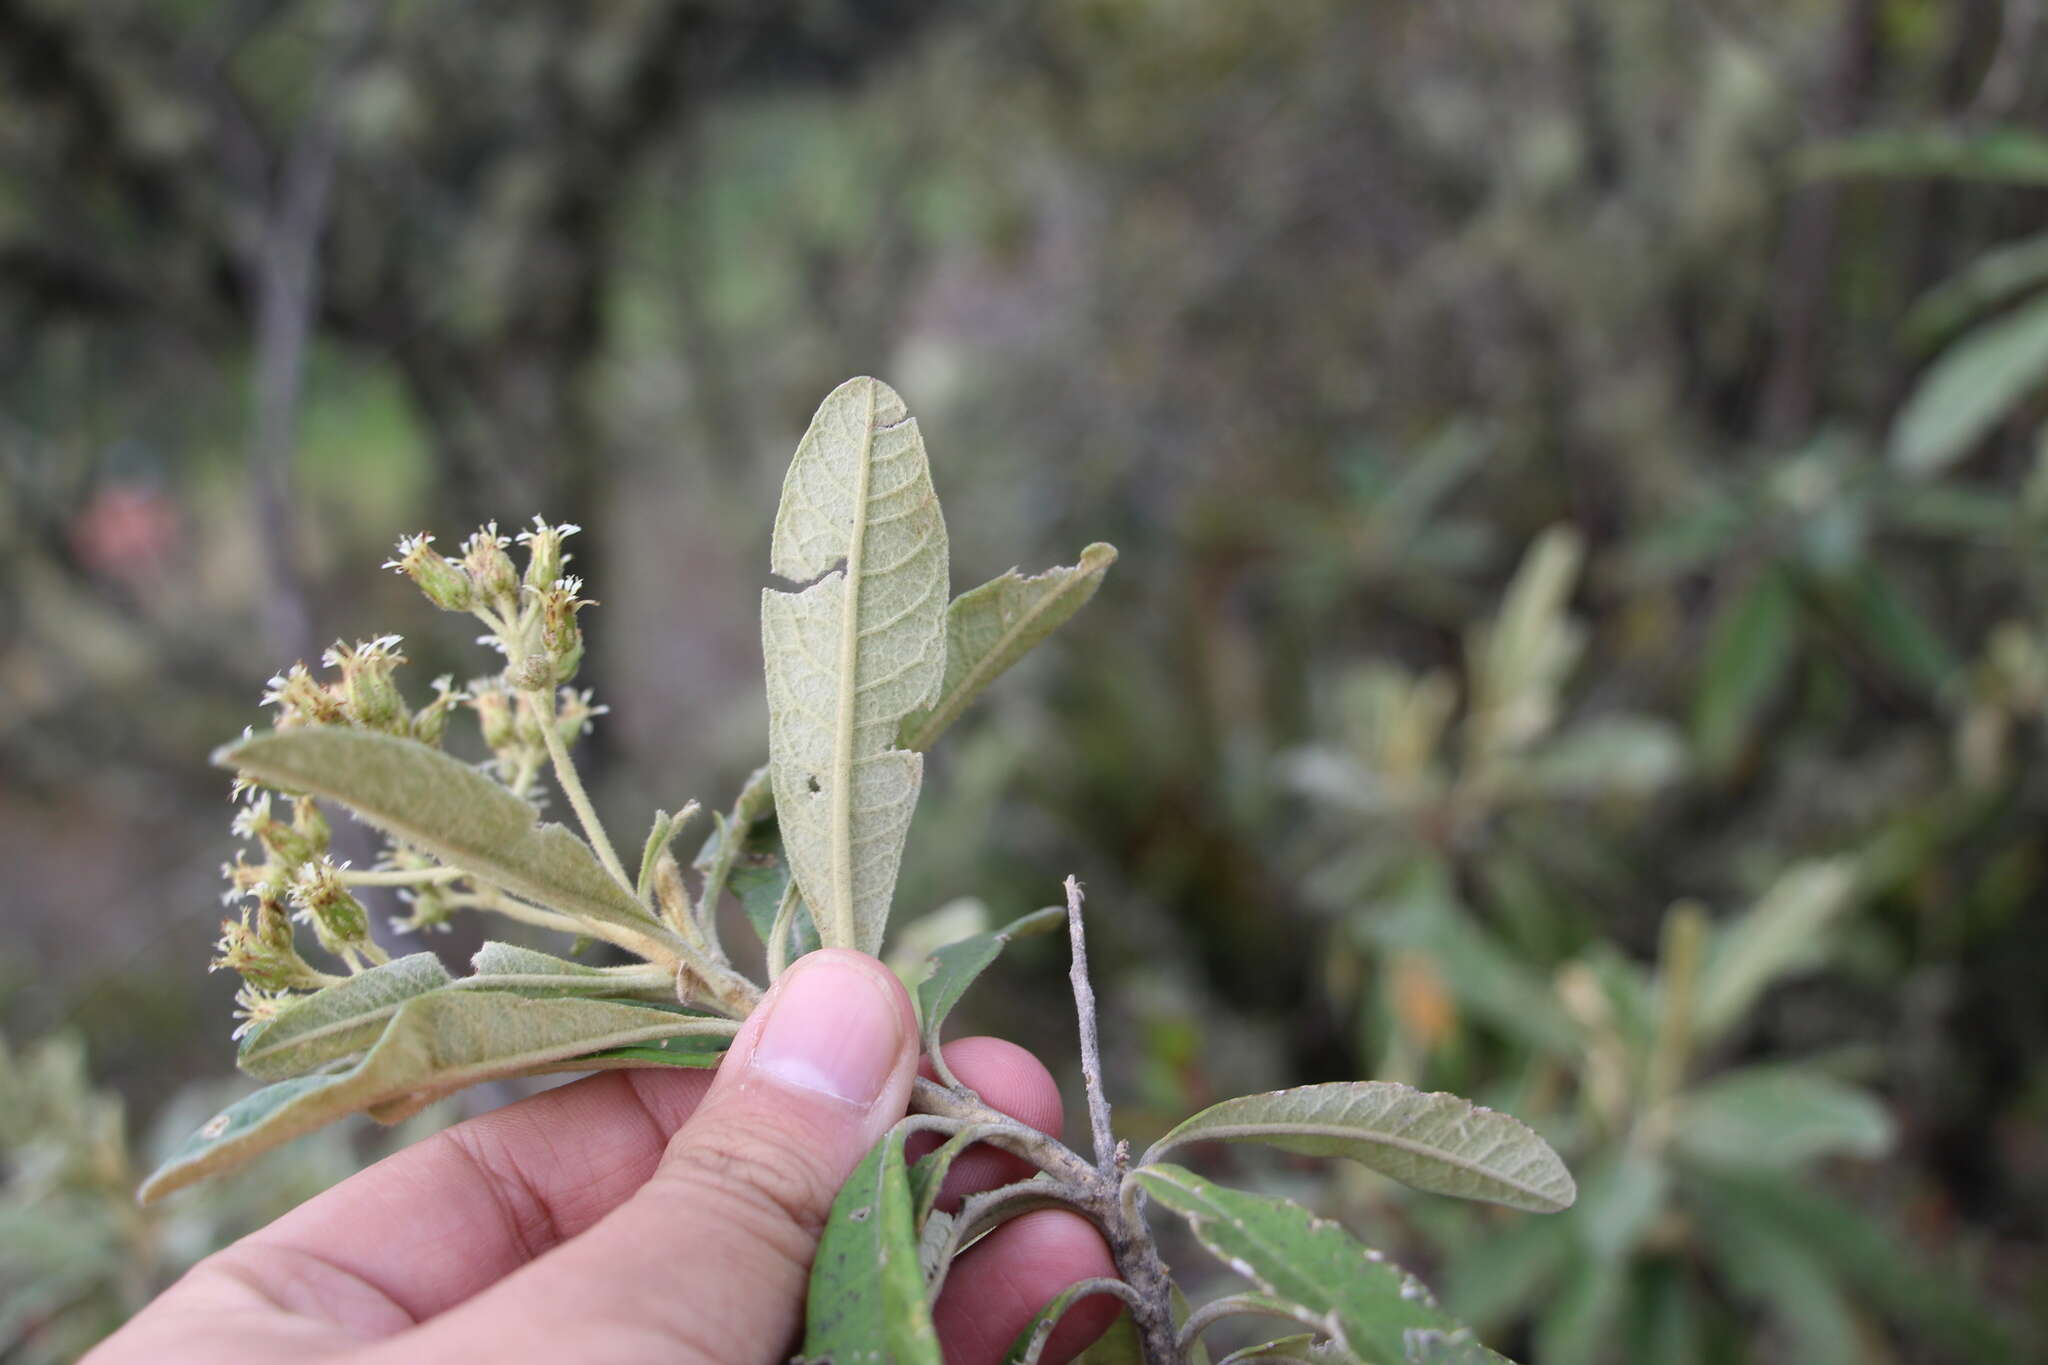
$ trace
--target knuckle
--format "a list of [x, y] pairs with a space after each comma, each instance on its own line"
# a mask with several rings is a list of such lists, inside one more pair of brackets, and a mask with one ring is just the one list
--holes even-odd
[[780, 1133], [742, 1131], [726, 1124], [703, 1131], [683, 1130], [671, 1144], [658, 1178], [688, 1186], [694, 1198], [716, 1200], [730, 1207], [734, 1220], [744, 1229], [769, 1240], [799, 1265], [807, 1265], [836, 1191], [799, 1143]]

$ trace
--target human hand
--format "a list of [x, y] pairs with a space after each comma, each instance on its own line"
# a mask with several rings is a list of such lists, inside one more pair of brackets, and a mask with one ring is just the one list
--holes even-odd
[[[810, 1262], [831, 1203], [848, 1173], [905, 1110], [919, 1056], [913, 1010], [900, 982], [876, 960], [844, 950], [822, 950], [793, 963], [748, 1021], [716, 1073], [657, 1069], [603, 1073], [466, 1122], [384, 1160], [198, 1265], [87, 1358], [87, 1365], [158, 1365], [239, 1360], [394, 1365], [477, 1359], [499, 1364], [580, 1362], [734, 1365], [784, 1360], [796, 1346]], [[1075, 1279], [1116, 1274], [1102, 1238], [1076, 1214], [1042, 1210], [1006, 1223], [956, 1261], [934, 1312], [948, 1362], [993, 1365], [1042, 1304]], [[997, 1109], [1057, 1136], [1061, 1104], [1052, 1078], [1035, 1058], [1010, 1044], [982, 1037], [947, 1047], [950, 1067]], [[946, 1185], [947, 1201], [1030, 1174], [1016, 1158], [981, 1147], [958, 1160]], [[1114, 1306], [1098, 1297], [1076, 1305], [1044, 1358], [1063, 1362], [1104, 1327]]]

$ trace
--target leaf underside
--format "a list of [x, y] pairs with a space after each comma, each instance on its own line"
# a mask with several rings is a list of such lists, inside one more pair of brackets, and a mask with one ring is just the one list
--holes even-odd
[[627, 1003], [582, 999], [536, 999], [495, 991], [445, 989], [408, 1000], [397, 1009], [370, 1051], [346, 1071], [301, 1076], [273, 1084], [222, 1111], [185, 1142], [143, 1185], [138, 1196], [146, 1203], [355, 1111], [366, 1110], [387, 1121], [410, 1114], [440, 1096], [484, 1080], [556, 1069], [566, 1062], [584, 1069], [583, 1055], [688, 1034], [731, 1034], [734, 1024]]
[[453, 980], [437, 956], [422, 951], [379, 965], [290, 1005], [276, 1017], [253, 1027], [243, 1040], [237, 1055], [238, 1068], [261, 1081], [283, 1080], [370, 1047], [389, 1020], [407, 1000], [449, 986]]
[[773, 534], [772, 571], [787, 580], [810, 583], [799, 592], [763, 590], [763, 643], [770, 716], [770, 774], [782, 836], [799, 886], [827, 945], [878, 951], [922, 775], [922, 756], [895, 746], [903, 717], [937, 702], [945, 671], [948, 540], [917, 425], [894, 390], [874, 379], [857, 377], [834, 390], [818, 409], [788, 471]]
[[1316, 1085], [1246, 1096], [1222, 1102], [1184, 1121], [1156, 1143], [1146, 1157], [1147, 1163], [1182, 1143], [1201, 1140], [1254, 1141], [1309, 1155], [1348, 1157], [1419, 1190], [1551, 1213], [1569, 1206], [1577, 1193], [1570, 1173], [1550, 1146], [1520, 1121], [1453, 1095], [1421, 1092], [1393, 1082], [1371, 1081]]
[[551, 909], [670, 941], [675, 937], [605, 872], [588, 846], [559, 824], [539, 825], [533, 806], [470, 766], [414, 740], [332, 726], [260, 733], [216, 751], [214, 762], [273, 786], [337, 800], [374, 826], [497, 887]]

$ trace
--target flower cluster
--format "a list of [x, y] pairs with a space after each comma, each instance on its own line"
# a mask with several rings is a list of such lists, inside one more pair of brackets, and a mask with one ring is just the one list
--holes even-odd
[[[504, 657], [501, 671], [457, 688], [452, 674], [434, 679], [432, 698], [414, 710], [398, 685], [397, 669], [407, 662], [397, 634], [333, 646], [323, 653], [320, 673], [300, 661], [270, 679], [262, 698], [278, 731], [311, 726], [365, 729], [440, 747], [457, 707], [473, 711], [490, 758], [481, 766], [519, 796], [540, 805], [539, 780], [554, 750], [574, 742], [606, 708], [567, 685], [579, 670], [585, 648], [577, 616], [588, 605], [581, 579], [566, 573], [565, 540], [580, 528], [535, 518], [532, 528], [507, 537], [491, 522], [464, 540], [456, 557], [442, 556], [427, 533], [403, 537], [385, 566], [411, 579], [434, 606], [475, 616], [487, 629], [480, 641]], [[367, 874], [329, 857], [330, 830], [312, 798], [268, 792], [245, 775], [236, 779], [233, 796], [244, 800], [233, 827], [261, 855], [257, 862], [245, 850], [221, 869], [229, 887], [224, 900], [242, 903], [241, 916], [224, 921], [213, 967], [235, 969], [246, 983], [237, 999], [238, 1035], [276, 1015], [297, 996], [346, 979], [317, 970], [299, 955], [293, 922], [309, 926], [320, 945], [354, 972], [388, 959], [371, 935], [367, 910], [351, 888], [367, 883], [395, 888], [408, 913], [390, 919], [396, 933], [446, 928], [455, 908], [478, 902], [475, 894], [457, 889], [462, 878], [432, 858], [394, 839]], [[524, 568], [513, 561], [514, 546], [524, 553]], [[289, 800], [289, 819], [273, 807]]]

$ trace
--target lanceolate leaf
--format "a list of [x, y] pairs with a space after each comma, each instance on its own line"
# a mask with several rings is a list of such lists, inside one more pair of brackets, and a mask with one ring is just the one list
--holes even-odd
[[1178, 1166], [1160, 1163], [1137, 1170], [1131, 1177], [1163, 1205], [1185, 1219], [1203, 1246], [1269, 1296], [1302, 1309], [1302, 1316], [1320, 1321], [1330, 1338], [1346, 1351], [1372, 1361], [1404, 1361], [1410, 1332], [1439, 1332], [1465, 1341], [1471, 1334], [1441, 1311], [1421, 1283], [1355, 1240], [1340, 1224], [1318, 1218], [1299, 1205], [1219, 1187]]
[[903, 1152], [905, 1129], [900, 1124], [878, 1142], [838, 1193], [823, 1233], [810, 1278], [804, 1358], [833, 1365], [943, 1365], [940, 1350], [928, 1309]]
[[1970, 452], [1977, 442], [2048, 381], [2048, 296], [2027, 302], [2008, 315], [1975, 328], [1935, 361], [1901, 410], [1891, 441], [1891, 459], [1905, 474], [1920, 476], [1936, 475]]
[[533, 806], [466, 764], [415, 741], [364, 731], [324, 727], [306, 727], [256, 735], [217, 751], [213, 761], [269, 784], [338, 800], [373, 825], [493, 885], [547, 907], [599, 923], [625, 927], [672, 944], [680, 942], [604, 871], [588, 846], [559, 824], [539, 825]]
[[1790, 1066], [1757, 1066], [1733, 1072], [1688, 1093], [1679, 1104], [1674, 1124], [1675, 1143], [1689, 1156], [1723, 1166], [1791, 1168], [1821, 1156], [1843, 1154], [1871, 1157], [1882, 1155], [1892, 1144], [1893, 1124], [1887, 1111], [1870, 1095], [1821, 1072]]
[[353, 1067], [337, 1074], [307, 1076], [277, 1083], [227, 1108], [186, 1141], [143, 1186], [139, 1196], [146, 1202], [245, 1160], [349, 1113], [391, 1104], [393, 1114], [415, 1111], [430, 1099], [480, 1081], [548, 1069], [584, 1054], [687, 1033], [732, 1033], [735, 1024], [611, 1001], [529, 998], [497, 992], [444, 990], [404, 1002], [370, 1051]]
[[277, 1017], [253, 1027], [240, 1044], [236, 1065], [259, 1080], [276, 1081], [294, 1076], [369, 1048], [404, 1001], [450, 985], [451, 977], [436, 955], [422, 951], [370, 969], [286, 1007]]
[[1542, 1212], [1569, 1207], [1576, 1195], [1574, 1182], [1557, 1154], [1524, 1123], [1450, 1094], [1420, 1092], [1390, 1081], [1324, 1084], [1227, 1099], [1185, 1121], [1159, 1140], [1143, 1158], [1148, 1165], [1176, 1146], [1198, 1140], [1256, 1141], [1307, 1154], [1346, 1156], [1418, 1189]]
[[778, 576], [811, 585], [796, 593], [763, 590], [763, 637], [770, 716], [770, 772], [781, 831], [796, 877], [827, 945], [878, 951], [922, 774], [922, 757], [895, 745], [902, 717], [938, 702], [944, 671], [948, 541], [916, 422], [893, 389], [871, 378], [856, 378], [840, 386], [822, 403], [791, 464], [774, 529], [771, 567]]
[[998, 957], [1006, 945], [1018, 936], [1047, 930], [1065, 921], [1065, 911], [1058, 907], [1050, 907], [1025, 915], [996, 931], [973, 935], [933, 952], [929, 974], [916, 986], [916, 1000], [927, 1051], [936, 1056], [942, 1027], [949, 1013], [977, 977]]
[[1029, 578], [1013, 570], [957, 597], [946, 612], [946, 668], [939, 698], [933, 705], [904, 717], [897, 741], [902, 748], [924, 752], [985, 688], [1087, 603], [1118, 556], [1113, 546], [1098, 542], [1085, 548], [1076, 566], [1057, 567]]
[[1856, 886], [1855, 864], [1848, 858], [1800, 863], [1785, 871], [1756, 904], [1718, 934], [1700, 982], [1694, 1021], [1701, 1046], [1713, 1043], [1739, 1022], [1766, 988], [1781, 977], [1815, 965], [1827, 951], [1827, 928], [1851, 903]]

